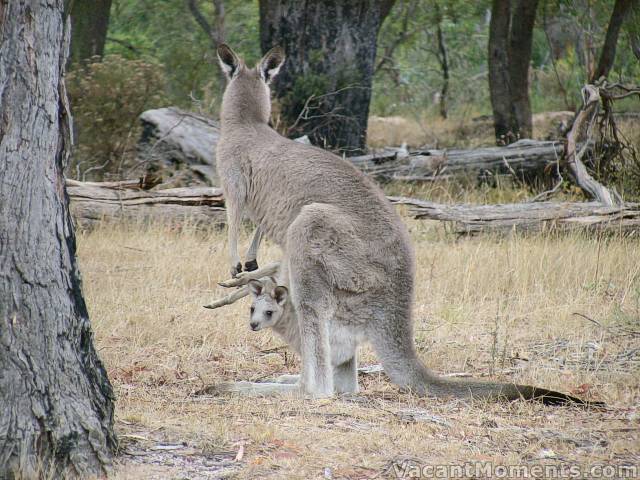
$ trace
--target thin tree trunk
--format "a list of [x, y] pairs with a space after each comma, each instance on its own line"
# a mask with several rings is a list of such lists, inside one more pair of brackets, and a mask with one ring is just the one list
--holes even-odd
[[[208, 37], [211, 43], [211, 52], [215, 52], [218, 46], [225, 41], [225, 19], [226, 15], [224, 1], [222, 0], [213, 0], [214, 10], [214, 25], [211, 25], [204, 15], [199, 7], [197, 0], [185, 0], [188, 7], [195, 20]], [[218, 73], [218, 84], [221, 96], [226, 86], [226, 78], [224, 72], [219, 68], [215, 68]], [[211, 58], [215, 61], [216, 56], [212, 53]]]
[[510, 0], [493, 0], [489, 30], [489, 84], [494, 123], [495, 136], [498, 144], [509, 144], [517, 140], [517, 132], [513, 122], [511, 98], [511, 88], [509, 74], [509, 61], [508, 54], [509, 50], [510, 12]]
[[67, 0], [68, 8], [68, 12], [71, 16], [72, 27], [71, 32], [71, 53], [69, 59], [70, 64], [74, 64], [89, 59], [94, 56], [102, 57], [106, 39], [109, 22], [112, 0]]
[[603, 47], [599, 59], [598, 64], [589, 82], [593, 83], [602, 77], [607, 77], [613, 65], [615, 57], [618, 38], [622, 25], [633, 4], [633, 0], [616, 0], [607, 30]]
[[531, 58], [533, 31], [538, 0], [519, 0], [513, 13], [509, 49], [509, 69], [511, 92], [511, 98], [515, 120], [518, 130], [517, 134], [518, 138], [532, 138], [532, 115], [529, 94], [529, 70]]
[[0, 2], [0, 240], [0, 414], [0, 478], [61, 478], [66, 474], [79, 477], [104, 476], [109, 467], [116, 440], [113, 431], [113, 392], [105, 371], [93, 345], [92, 334], [75, 256], [76, 246], [63, 175], [70, 147], [69, 108], [62, 78], [68, 47], [68, 27], [63, 26], [63, 0], [50, 0], [46, 2]]
[[447, 99], [449, 83], [449, 67], [448, 54], [442, 28], [442, 17], [439, 6], [436, 2], [434, 5], [436, 9], [437, 21], [437, 30], [436, 30], [438, 45], [438, 54], [443, 80], [440, 98], [440, 114], [442, 118], [447, 119]]
[[377, 36], [380, 25], [393, 4], [393, 0], [382, 1], [354, 0], [329, 0], [321, 2], [302, 2], [295, 0], [260, 0], [260, 37], [262, 50], [265, 52], [275, 45], [283, 47], [287, 56], [287, 63], [274, 82], [273, 89], [280, 102], [281, 119], [290, 136], [308, 135], [315, 145], [340, 150], [348, 155], [360, 153], [366, 145], [366, 131], [376, 51]]

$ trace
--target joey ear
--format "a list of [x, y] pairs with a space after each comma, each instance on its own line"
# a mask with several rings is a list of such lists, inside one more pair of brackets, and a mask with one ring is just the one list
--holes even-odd
[[231, 48], [227, 45], [223, 43], [218, 46], [217, 50], [217, 54], [221, 68], [230, 81], [238, 71], [240, 64], [240, 59]]
[[259, 280], [255, 280], [251, 279], [253, 280], [249, 280], [248, 285], [250, 291], [255, 297], [260, 296], [263, 290], [263, 284]]
[[287, 300], [288, 296], [288, 290], [286, 287], [282, 286], [277, 286], [274, 290], [274, 297], [278, 305], [282, 306]]
[[257, 68], [264, 82], [269, 84], [278, 73], [285, 60], [285, 54], [281, 47], [277, 46], [271, 49], [260, 61], [257, 66]]

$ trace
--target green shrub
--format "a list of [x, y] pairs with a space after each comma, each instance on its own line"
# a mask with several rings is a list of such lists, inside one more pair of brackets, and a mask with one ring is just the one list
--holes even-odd
[[149, 108], [161, 106], [164, 99], [164, 78], [161, 66], [140, 60], [129, 60], [117, 55], [108, 55], [101, 60], [96, 57], [93, 62], [78, 67], [68, 73], [66, 81], [73, 119], [75, 144], [67, 176], [81, 180], [98, 180], [123, 178], [133, 173], [135, 157], [135, 146], [140, 134], [138, 118], [141, 113]]

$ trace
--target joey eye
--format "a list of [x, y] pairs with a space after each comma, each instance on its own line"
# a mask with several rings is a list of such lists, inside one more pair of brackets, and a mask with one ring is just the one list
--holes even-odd
[[265, 311], [265, 315], [268, 317], [271, 317], [273, 313], [274, 312], [270, 310], [266, 310], [268, 311]]
[[255, 307], [251, 306], [253, 307], [250, 307], [250, 313], [253, 314], [255, 310]]

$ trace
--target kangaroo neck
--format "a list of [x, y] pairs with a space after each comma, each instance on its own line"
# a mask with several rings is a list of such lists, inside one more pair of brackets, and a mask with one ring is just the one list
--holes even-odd
[[221, 117], [221, 128], [222, 134], [235, 132], [239, 130], [253, 130], [257, 131], [268, 126], [265, 122], [256, 118], [252, 114], [247, 114], [241, 111], [229, 112], [224, 112], [223, 110]]

